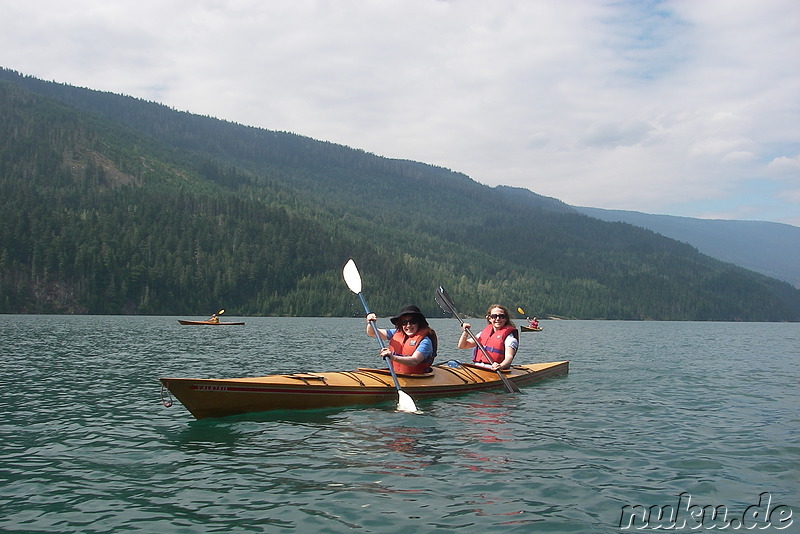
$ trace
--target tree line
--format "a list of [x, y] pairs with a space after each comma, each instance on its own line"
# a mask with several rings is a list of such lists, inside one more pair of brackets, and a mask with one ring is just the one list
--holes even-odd
[[439, 311], [432, 299], [437, 285], [444, 285], [465, 313], [480, 314], [493, 301], [523, 308], [531, 314], [592, 319], [788, 320], [800, 319], [800, 293], [790, 286], [698, 254], [692, 247], [626, 224], [606, 223], [575, 213], [508, 199], [508, 192], [480, 185], [459, 173], [414, 162], [391, 160], [338, 145], [197, 117], [126, 97], [27, 80], [48, 90], [35, 93], [6, 71], [11, 82], [0, 80], [0, 216], [0, 313], [203, 314], [221, 308], [243, 315], [361, 315], [341, 278], [341, 267], [350, 256], [358, 262], [375, 311], [389, 315], [404, 303], [416, 303], [434, 317]]

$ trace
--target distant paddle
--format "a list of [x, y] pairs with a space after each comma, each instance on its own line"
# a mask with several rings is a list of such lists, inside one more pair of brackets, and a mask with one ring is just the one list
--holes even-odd
[[[343, 277], [350, 290], [357, 295], [360, 299], [366, 314], [369, 315], [370, 313], [362, 293], [362, 282], [360, 274], [353, 260], [351, 258], [345, 265], [343, 269]], [[407, 412], [416, 412], [417, 408], [412, 398], [402, 390], [392, 365], [387, 356], [383, 358], [387, 364], [396, 388], [398, 392], [398, 397], [397, 410]], [[385, 348], [377, 327], [376, 323], [372, 321], [372, 327], [381, 349]]]
[[[455, 316], [463, 326], [465, 324], [458, 313], [452, 301], [447, 293], [442, 286], [438, 287], [435, 298], [442, 310]], [[507, 390], [512, 393], [519, 392], [519, 388], [512, 382], [505, 377], [502, 372], [498, 368], [497, 373]], [[492, 361], [485, 348], [474, 335], [469, 328], [465, 328], [465, 330], [482, 353], [489, 363]]]
[[524, 316], [526, 315], [524, 311], [520, 306], [519, 308], [518, 306], [517, 311]]

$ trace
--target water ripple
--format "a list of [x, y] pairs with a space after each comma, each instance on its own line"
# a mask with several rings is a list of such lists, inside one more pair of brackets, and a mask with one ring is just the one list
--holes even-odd
[[[516, 396], [498, 392], [418, 402], [423, 415], [395, 413], [390, 405], [366, 408], [261, 414], [195, 422], [179, 404], [168, 410], [159, 401], [157, 376], [241, 376], [305, 370], [335, 370], [378, 364], [374, 341], [364, 337], [361, 319], [250, 319], [242, 330], [180, 328], [174, 318], [7, 316], [2, 333], [8, 356], [0, 372], [0, 438], [3, 444], [0, 466], [0, 530], [7, 532], [308, 532], [456, 532], [607, 532], [616, 527], [623, 505], [669, 505], [684, 491], [700, 502], [742, 511], [764, 491], [798, 510], [800, 442], [797, 356], [800, 328], [793, 324], [547, 322], [545, 331], [525, 340], [521, 361], [571, 360], [571, 375], [535, 384]], [[434, 319], [445, 359], [464, 357], [453, 348], [459, 330], [450, 321]], [[330, 345], [330, 338], [349, 348], [348, 353], [321, 360], [318, 347]], [[299, 342], [296, 358], [286, 360], [282, 346]]]

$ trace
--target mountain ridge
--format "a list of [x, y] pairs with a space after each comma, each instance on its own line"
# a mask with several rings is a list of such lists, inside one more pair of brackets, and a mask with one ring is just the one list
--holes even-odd
[[399, 303], [418, 302], [426, 313], [438, 313], [432, 298], [436, 286], [443, 283], [465, 312], [480, 315], [487, 304], [498, 299], [541, 316], [617, 319], [800, 320], [800, 293], [786, 284], [703, 256], [690, 246], [633, 226], [594, 220], [557, 200], [500, 186], [491, 189], [455, 171], [417, 162], [390, 159], [340, 145], [193, 115], [132, 98], [42, 81], [6, 69], [0, 70], [0, 128], [5, 128], [0, 163], [4, 221], [0, 312], [184, 314], [219, 307], [255, 315], [359, 315], [341, 279], [341, 265], [352, 256], [362, 268], [366, 287], [380, 288], [370, 300], [377, 312], [393, 313]]
[[692, 245], [704, 254], [789, 283], [800, 288], [800, 228], [787, 224], [765, 221], [707, 219], [643, 213], [637, 211], [615, 210], [587, 207], [574, 207], [579, 212], [609, 222], [626, 222]]

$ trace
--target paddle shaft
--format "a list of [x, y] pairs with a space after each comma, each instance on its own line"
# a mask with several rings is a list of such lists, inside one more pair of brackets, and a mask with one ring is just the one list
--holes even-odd
[[[488, 364], [492, 362], [492, 360], [485, 348], [479, 341], [475, 335], [474, 335], [469, 327], [465, 327], [463, 331], [467, 332], [471, 339], [476, 345], [482, 353], [487, 360]], [[461, 323], [463, 325], [465, 324], [462, 320]]]
[[[402, 391], [391, 361], [387, 355], [383, 357], [387, 364], [395, 386], [398, 392]], [[376, 321], [370, 321], [381, 350], [385, 348], [384, 344], [377, 326]], [[371, 314], [363, 296], [359, 291], [358, 295], [365, 311], [366, 315]]]

